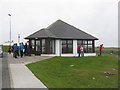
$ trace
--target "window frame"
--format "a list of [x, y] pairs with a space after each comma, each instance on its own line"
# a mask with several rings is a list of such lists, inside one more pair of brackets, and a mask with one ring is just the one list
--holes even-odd
[[[84, 49], [84, 51], [85, 53], [93, 53], [94, 52], [94, 49], [93, 49], [94, 47], [93, 47], [93, 40], [77, 40], [77, 47], [78, 45], [82, 45]], [[90, 48], [88, 47], [89, 45], [92, 45], [92, 48], [91, 49], [93, 50], [91, 52], [89, 52], [89, 50], [88, 50]], [[83, 42], [81, 44], [78, 44], [79, 41]], [[88, 42], [91, 41], [91, 43]], [[85, 44], [84, 42], [86, 42]], [[85, 46], [86, 46], [86, 49]], [[87, 45], [87, 46], [86, 45]], [[77, 51], [78, 51], [78, 50]]]
[[[72, 54], [73, 52], [73, 45], [73, 40], [69, 39], [68, 40], [64, 39], [60, 40], [62, 41], [62, 54]], [[66, 52], [63, 52], [63, 45], [66, 45]], [[72, 45], [72, 49], [71, 47], [72, 51], [72, 52], [69, 52], [69, 49], [71, 49], [67, 47], [70, 45]], [[63, 44], [63, 40], [67, 41], [66, 42], [66, 44]], [[69, 43], [67, 42], [70, 40], [72, 41], [71, 43]]]

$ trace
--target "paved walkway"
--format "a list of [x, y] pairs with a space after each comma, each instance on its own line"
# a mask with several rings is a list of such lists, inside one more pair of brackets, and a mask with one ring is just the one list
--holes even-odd
[[7, 54], [5, 53], [2, 59], [2, 88], [12, 88], [10, 87], [11, 83], [10, 85], [10, 79], [9, 66], [8, 61]]
[[52, 58], [50, 57], [33, 56], [29, 56], [31, 57], [26, 56], [22, 58], [18, 57], [20, 58], [15, 59], [12, 57], [12, 53], [10, 56], [8, 53], [8, 59], [10, 71], [11, 83], [11, 88], [47, 88], [41, 81], [34, 76], [34, 74], [24, 65], [26, 64], [38, 61], [49, 58]]

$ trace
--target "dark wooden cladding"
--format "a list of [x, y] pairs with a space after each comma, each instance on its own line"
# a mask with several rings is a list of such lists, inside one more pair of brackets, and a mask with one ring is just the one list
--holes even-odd
[[[42, 49], [42, 42], [43, 38], [39, 38], [35, 39], [36, 38], [32, 39], [29, 39], [29, 45], [31, 45], [31, 47], [32, 47], [32, 42], [34, 46], [33, 47], [34, 48], [31, 48], [30, 49], [30, 53], [33, 54], [37, 55], [46, 54], [55, 54], [55, 50], [56, 48], [55, 47], [55, 39], [51, 38], [44, 38], [45, 40], [45, 45], [44, 49], [45, 47], [44, 51], [45, 50], [43, 54]], [[84, 47], [85, 53], [95, 53], [95, 40], [79, 40], [81, 41], [81, 45], [85, 46]], [[36, 48], [36, 41], [39, 40], [40, 42], [40, 49], [39, 47], [40, 51], [37, 51]], [[66, 40], [68, 43], [68, 40], [72, 40], [72, 52], [70, 53], [73, 53], [73, 46], [74, 48], [73, 44], [73, 40], [71, 39], [63, 39], [61, 40]], [[67, 50], [66, 54], [69, 50], [67, 49]], [[54, 45], [53, 47], [50, 46]], [[52, 41], [53, 39], [54, 41]], [[68, 44], [67, 47], [68, 48]], [[90, 48], [91, 46], [91, 50]], [[33, 40], [35, 41], [32, 41]], [[90, 41], [92, 42], [89, 42]]]
[[92, 42], [93, 53], [95, 53], [95, 44], [93, 39]]
[[[34, 49], [30, 48], [30, 52], [31, 54], [39, 55], [42, 54], [42, 39], [40, 39], [38, 38], [38, 39], [29, 39], [29, 41], [30, 43], [29, 44], [32, 45], [32, 40], [34, 40]], [[55, 50], [54, 50], [54, 53], [50, 52], [50, 42], [51, 40], [55, 40], [55, 39], [50, 39], [50, 38], [45, 39], [45, 53], [43, 53], [43, 54], [55, 54]], [[38, 52], [38, 51], [36, 51], [36, 41], [38, 40], [38, 41], [40, 41], [40, 51]], [[55, 44], [55, 41], [54, 41], [54, 44]], [[55, 47], [54, 48], [55, 49]], [[55, 45], [54, 46], [55, 46]]]
[[49, 54], [49, 49], [50, 49], [49, 45], [50, 47], [49, 42], [49, 38], [45, 40], [45, 44], [46, 42], [45, 47], [46, 49], [45, 50], [46, 54]]
[[[29, 45], [31, 45], [31, 39], [29, 39]], [[30, 49], [30, 55], [32, 52], [31, 47]]]

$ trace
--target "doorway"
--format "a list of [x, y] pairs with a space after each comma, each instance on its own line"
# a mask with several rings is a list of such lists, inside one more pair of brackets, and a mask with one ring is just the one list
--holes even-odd
[[35, 55], [41, 55], [41, 40], [35, 40]]

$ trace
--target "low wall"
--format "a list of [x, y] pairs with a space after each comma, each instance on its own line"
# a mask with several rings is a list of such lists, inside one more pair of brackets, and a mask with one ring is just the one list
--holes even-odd
[[[77, 57], [79, 55], [77, 54], [63, 54], [59, 55], [55, 54], [41, 54], [41, 56], [57, 56], [70, 57]], [[96, 56], [96, 53], [84, 53], [84, 56]]]
[[[102, 53], [109, 53], [120, 54], [120, 51], [108, 50], [102, 50]], [[94, 52], [98, 53], [101, 51], [97, 50]]]

